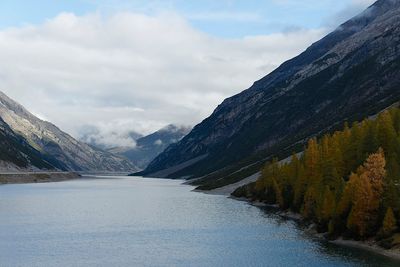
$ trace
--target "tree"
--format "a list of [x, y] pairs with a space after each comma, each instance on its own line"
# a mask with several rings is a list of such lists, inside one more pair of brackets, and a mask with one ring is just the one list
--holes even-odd
[[396, 130], [395, 130], [391, 116], [389, 112], [385, 111], [379, 115], [377, 120], [378, 126], [378, 137], [379, 143], [388, 154], [394, 152], [395, 145], [397, 137]]
[[348, 175], [348, 173], [346, 174], [345, 166], [343, 158], [343, 153], [340, 147], [340, 134], [336, 133], [335, 133], [330, 140], [331, 144], [333, 161], [334, 161], [334, 166], [336, 170], [338, 177], [342, 178], [346, 175]]
[[312, 185], [307, 191], [304, 197], [304, 202], [302, 214], [307, 219], [314, 219], [316, 214], [317, 204], [317, 193], [314, 187]]
[[356, 185], [352, 208], [349, 216], [347, 222], [347, 228], [353, 232], [356, 235], [363, 238], [368, 234], [370, 220], [370, 216], [371, 212], [370, 206], [373, 196], [372, 187], [368, 178], [367, 175], [363, 174], [359, 178]]
[[371, 208], [378, 209], [379, 205], [383, 191], [384, 181], [385, 175], [386, 177], [386, 172], [385, 168], [386, 164], [385, 156], [383, 150], [380, 148], [377, 153], [371, 154], [367, 159], [362, 168], [362, 170], [368, 178], [370, 182], [373, 193], [374, 198], [372, 203], [373, 207]]
[[297, 176], [297, 180], [295, 181], [294, 190], [293, 210], [298, 212], [300, 209], [303, 203], [305, 193], [307, 186], [307, 179], [304, 167], [302, 163], [299, 168]]
[[355, 190], [359, 179], [359, 175], [354, 173], [352, 173], [349, 180], [346, 184], [342, 195], [337, 208], [337, 215], [343, 218], [347, 218], [348, 215], [351, 210], [355, 193]]
[[380, 148], [378, 152], [369, 156], [363, 166], [359, 168], [359, 178], [355, 183], [355, 189], [352, 207], [348, 220], [347, 227], [354, 233], [360, 237], [364, 237], [370, 233], [368, 232], [376, 227], [377, 223], [379, 209], [382, 198], [383, 188], [383, 181], [386, 174], [385, 165], [386, 163], [383, 151]]
[[321, 139], [313, 138], [309, 139], [301, 158], [294, 153], [289, 163], [281, 164], [275, 159], [262, 170], [262, 177], [255, 185], [255, 195], [268, 203], [278, 204], [283, 209], [289, 208], [296, 212], [301, 212], [305, 218], [313, 221], [318, 224], [320, 230], [328, 229], [330, 234], [337, 235], [345, 233], [353, 233], [356, 237], [364, 238], [375, 235], [379, 231], [389, 233], [396, 227], [396, 217], [400, 217], [400, 109], [396, 108], [382, 113], [376, 118], [353, 123], [351, 129], [346, 122], [343, 131], [324, 135]]
[[324, 198], [322, 206], [321, 215], [321, 222], [325, 224], [329, 222], [333, 215], [335, 210], [335, 198], [334, 194], [328, 186], [325, 189], [324, 194]]
[[314, 138], [313, 138], [309, 140], [307, 148], [305, 152], [305, 159], [306, 173], [307, 177], [310, 182], [311, 185], [315, 186], [319, 184], [322, 174], [321, 176], [320, 163], [320, 154], [318, 144], [316, 139]]
[[323, 136], [321, 147], [321, 161], [322, 184], [325, 186], [329, 186], [330, 190], [337, 191], [340, 185], [341, 176], [340, 177], [336, 167], [339, 163], [335, 159], [335, 151], [332, 145], [331, 139], [332, 139], [329, 135]]
[[385, 182], [384, 188], [384, 192], [382, 198], [382, 212], [386, 211], [389, 207], [393, 207], [395, 210], [399, 210], [400, 206], [400, 196], [398, 188], [392, 180]]
[[275, 193], [276, 201], [281, 209], [282, 208], [285, 206], [285, 200], [284, 200], [281, 187], [280, 187], [275, 178], [272, 179], [273, 184], [273, 188]]
[[395, 216], [391, 207], [389, 207], [386, 212], [383, 222], [381, 231], [383, 235], [387, 236], [388, 235], [392, 234], [397, 228], [397, 226]]

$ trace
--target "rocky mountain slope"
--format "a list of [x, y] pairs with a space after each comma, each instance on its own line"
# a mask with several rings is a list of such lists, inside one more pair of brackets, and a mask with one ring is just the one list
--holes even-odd
[[190, 129], [189, 127], [179, 126], [173, 125], [171, 124], [149, 135], [136, 139], [136, 147], [132, 148], [116, 147], [108, 150], [109, 152], [126, 157], [130, 160], [137, 166], [142, 169], [146, 167], [153, 159], [165, 150], [168, 146], [181, 140], [185, 135], [189, 133]]
[[11, 172], [25, 170], [36, 171], [41, 169], [48, 170], [52, 170], [56, 168], [50, 162], [46, 160], [46, 156], [42, 154], [37, 150], [28, 144], [24, 138], [14, 133], [6, 123], [0, 118], [0, 170], [4, 172]]
[[[25, 108], [8, 97], [4, 93], [0, 92], [0, 117], [4, 127], [2, 134], [6, 134], [7, 132], [11, 132], [20, 137], [26, 148], [34, 154], [31, 155], [40, 155], [39, 158], [47, 159], [53, 167], [63, 170], [86, 171], [108, 172], [117, 171], [134, 171], [138, 169], [127, 160], [123, 158], [104, 151], [97, 150], [83, 143], [76, 140], [69, 135], [62, 131], [54, 125], [50, 123], [39, 119], [26, 110]], [[26, 161], [30, 161], [32, 166], [40, 168], [43, 166], [43, 162], [34, 163], [29, 157]], [[26, 154], [17, 146], [13, 145], [12, 147], [19, 152]]]
[[225, 100], [214, 112], [211, 116], [198, 125], [184, 138], [178, 143], [167, 148], [163, 153], [153, 160], [141, 175], [175, 178], [185, 176], [197, 177], [204, 176], [203, 183], [230, 178], [238, 179], [237, 173], [248, 174], [257, 172], [260, 165], [270, 157], [277, 155], [284, 157], [293, 152], [302, 150], [305, 138], [341, 127], [345, 121], [351, 122], [376, 113], [400, 100], [400, 0], [379, 0], [361, 14], [345, 23], [321, 40], [315, 43], [300, 55], [287, 62], [243, 92]]

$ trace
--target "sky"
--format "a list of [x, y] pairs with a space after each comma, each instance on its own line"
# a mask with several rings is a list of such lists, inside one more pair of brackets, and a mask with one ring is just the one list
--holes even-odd
[[50, 121], [77, 138], [90, 137], [107, 146], [135, 146], [134, 142], [127, 136], [131, 131], [148, 134], [170, 123], [194, 126], [208, 116], [226, 98], [249, 88], [253, 82], [263, 77], [285, 61], [295, 56], [345, 21], [372, 4], [372, 0], [196, 0], [130, 0], [39, 0], [33, 1], [1, 0], [0, 8], [0, 89], [40, 118]]

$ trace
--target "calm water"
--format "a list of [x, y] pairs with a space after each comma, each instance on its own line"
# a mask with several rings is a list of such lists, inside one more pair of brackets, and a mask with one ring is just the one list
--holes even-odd
[[0, 266], [211, 266], [388, 266], [399, 266], [399, 263], [367, 252], [330, 245], [307, 236], [293, 222], [284, 220], [249, 204], [224, 197], [191, 192], [192, 187], [181, 185], [179, 181], [116, 177], [108, 178], [86, 179], [57, 183], [0, 186]]

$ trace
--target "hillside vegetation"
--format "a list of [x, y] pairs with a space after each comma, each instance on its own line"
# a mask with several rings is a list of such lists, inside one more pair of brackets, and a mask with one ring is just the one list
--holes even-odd
[[336, 237], [341, 235], [359, 239], [366, 239], [370, 237], [376, 237], [391, 247], [393, 240], [389, 238], [397, 231], [400, 221], [400, 194], [399, 190], [400, 174], [400, 108], [394, 108], [382, 113], [377, 117], [355, 123], [350, 127], [346, 124], [343, 130], [331, 134], [327, 134], [318, 139], [314, 138], [309, 140], [302, 156], [293, 155], [291, 161], [286, 163], [279, 163], [276, 159], [266, 164], [262, 171], [262, 176], [257, 182], [238, 189], [234, 192], [235, 196], [246, 197], [272, 204], [278, 204], [281, 209], [290, 210], [302, 214], [304, 218], [317, 224], [319, 232], [328, 232], [331, 237]]

